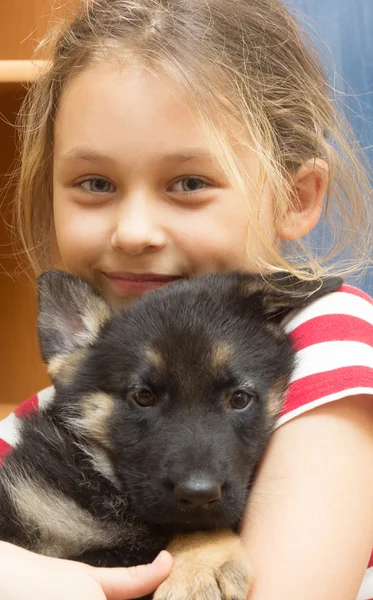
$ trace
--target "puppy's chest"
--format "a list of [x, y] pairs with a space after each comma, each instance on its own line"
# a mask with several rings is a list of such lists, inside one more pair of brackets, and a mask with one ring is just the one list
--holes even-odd
[[138, 551], [143, 543], [152, 545], [151, 534], [146, 525], [131, 515], [126, 494], [116, 488], [114, 476], [99, 453], [89, 448], [85, 451], [81, 448], [76, 454], [72, 454], [72, 448], [61, 447], [62, 440], [58, 440], [58, 446], [48, 443], [42, 445], [43, 459], [38, 458], [38, 452], [32, 452], [29, 439], [27, 444], [19, 446], [6, 462], [0, 473], [4, 494], [8, 499], [15, 523], [13, 530], [8, 520], [6, 527], [10, 532], [10, 542], [19, 543], [20, 536], [24, 541], [23, 545], [34, 551], [45, 555], [68, 558], [77, 557], [85, 553], [103, 549], [122, 549], [124, 553], [132, 548]]
[[77, 556], [86, 551], [99, 548], [110, 548], [131, 542], [133, 537], [137, 538], [139, 532], [125, 522], [125, 527], [116, 518], [115, 507], [102, 506], [106, 513], [106, 519], [100, 518], [87, 508], [83, 508], [78, 502], [39, 478], [26, 477], [19, 481], [15, 481], [11, 490], [15, 507], [23, 526], [29, 533], [33, 550], [42, 554], [61, 557], [70, 557]]

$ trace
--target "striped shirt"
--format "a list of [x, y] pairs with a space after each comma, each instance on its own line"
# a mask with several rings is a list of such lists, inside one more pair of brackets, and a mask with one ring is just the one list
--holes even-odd
[[[285, 325], [286, 331], [290, 334], [296, 353], [296, 364], [286, 396], [281, 414], [277, 422], [277, 427], [303, 413], [326, 403], [357, 394], [373, 394], [373, 300], [363, 292], [350, 286], [344, 285], [338, 291], [318, 299], [305, 308], [294, 311], [289, 316]], [[0, 423], [0, 464], [3, 457], [16, 445], [19, 438], [18, 427], [22, 415], [42, 409], [53, 399], [54, 387], [48, 387], [23, 403], [10, 415]], [[357, 600], [373, 600], [373, 552], [358, 595]]]

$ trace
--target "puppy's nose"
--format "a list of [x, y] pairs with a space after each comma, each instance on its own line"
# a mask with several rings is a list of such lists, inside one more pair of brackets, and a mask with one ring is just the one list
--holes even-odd
[[215, 479], [204, 476], [192, 476], [187, 479], [177, 484], [174, 489], [174, 496], [181, 508], [189, 510], [197, 508], [209, 508], [221, 499], [221, 485]]

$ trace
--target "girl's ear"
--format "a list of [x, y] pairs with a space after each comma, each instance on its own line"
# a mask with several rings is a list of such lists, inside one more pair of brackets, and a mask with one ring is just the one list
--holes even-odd
[[322, 211], [323, 201], [328, 184], [328, 165], [323, 159], [315, 159], [314, 161], [305, 163], [298, 171], [293, 178], [294, 190], [294, 198], [285, 214], [278, 218], [276, 225], [277, 234], [281, 239], [288, 240], [300, 239], [314, 228], [318, 222]]

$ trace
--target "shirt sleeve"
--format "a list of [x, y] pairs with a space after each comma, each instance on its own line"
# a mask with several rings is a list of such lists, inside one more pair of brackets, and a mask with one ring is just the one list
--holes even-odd
[[43, 409], [51, 400], [54, 396], [54, 387], [50, 386], [31, 397], [18, 406], [14, 412], [9, 415], [4, 419], [0, 421], [0, 468], [2, 462], [6, 455], [10, 453], [19, 440], [19, 429], [20, 419], [27, 414], [33, 413]]
[[281, 415], [276, 424], [277, 427], [297, 416], [323, 404], [357, 394], [373, 394], [373, 300], [365, 293], [351, 286], [343, 285], [338, 291], [317, 300], [307, 307], [296, 312], [286, 325], [286, 331], [290, 336], [296, 352], [296, 366], [285, 399]]

